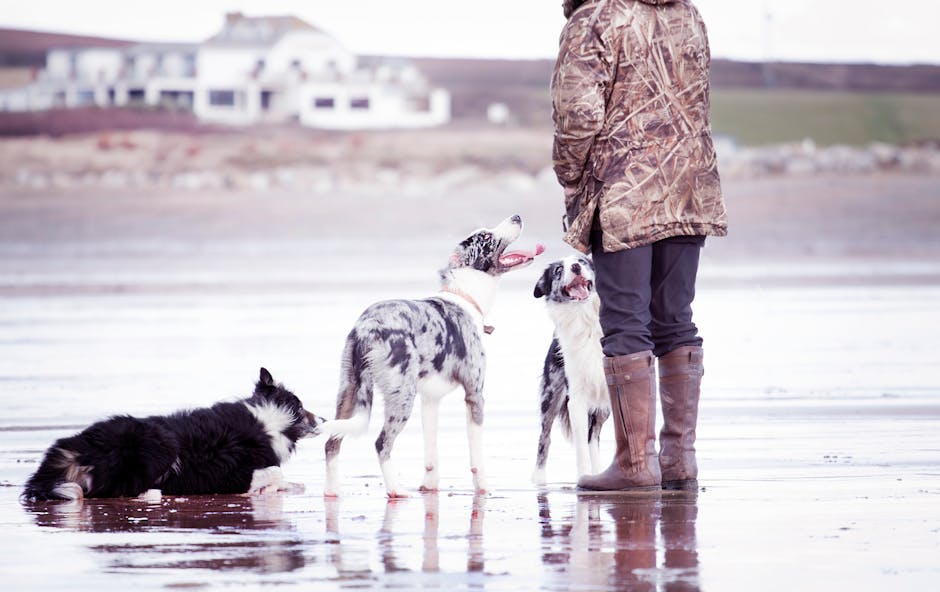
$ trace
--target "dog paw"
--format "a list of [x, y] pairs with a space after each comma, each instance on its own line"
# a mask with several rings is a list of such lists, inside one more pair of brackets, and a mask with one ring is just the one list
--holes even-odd
[[71, 501], [82, 500], [84, 497], [84, 492], [82, 488], [79, 484], [72, 482], [67, 482], [58, 484], [53, 490], [53, 494], [58, 496], [63, 499]]
[[156, 504], [162, 502], [162, 491], [159, 489], [149, 489], [138, 495], [136, 499], [147, 503]]
[[291, 494], [303, 494], [306, 489], [305, 485], [301, 483], [284, 482], [278, 487], [278, 491], [279, 491]]
[[400, 490], [388, 490], [387, 495], [390, 500], [401, 499], [409, 498], [408, 494]]
[[484, 493], [489, 490], [487, 480], [482, 469], [476, 467], [472, 467], [471, 470], [474, 489], [477, 493], [484, 492]]
[[250, 495], [264, 495], [264, 494], [278, 491], [284, 485], [283, 476], [279, 466], [273, 466], [262, 469], [255, 470], [253, 474], [251, 483], [247, 493]]
[[419, 487], [420, 491], [435, 491], [435, 492], [439, 490], [439, 475], [435, 472], [433, 473], [429, 472], [426, 473], [421, 486]]

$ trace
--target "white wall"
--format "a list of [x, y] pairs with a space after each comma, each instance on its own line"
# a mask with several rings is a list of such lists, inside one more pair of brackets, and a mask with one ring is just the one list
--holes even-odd
[[67, 50], [50, 50], [47, 55], [46, 62], [46, 67], [41, 77], [52, 80], [67, 80], [71, 74], [71, 51]]
[[[235, 125], [251, 123], [257, 120], [259, 113], [257, 85], [252, 78], [257, 62], [265, 57], [265, 52], [258, 48], [215, 45], [207, 45], [200, 48], [197, 55], [197, 80], [194, 110], [199, 118], [209, 121]], [[209, 102], [211, 91], [235, 91], [235, 104], [231, 106], [213, 105]]]
[[[427, 127], [438, 126], [450, 120], [450, 97], [447, 91], [440, 89], [432, 91], [429, 98], [430, 109], [426, 111], [415, 111], [406, 94], [396, 87], [376, 83], [365, 86], [350, 86], [338, 84], [307, 83], [301, 90], [300, 122], [305, 126], [327, 129], [341, 129], [345, 130], [377, 128], [381, 129]], [[335, 99], [333, 109], [315, 107], [315, 101], [318, 97]], [[354, 98], [369, 98], [369, 109], [353, 109], [351, 103]]]

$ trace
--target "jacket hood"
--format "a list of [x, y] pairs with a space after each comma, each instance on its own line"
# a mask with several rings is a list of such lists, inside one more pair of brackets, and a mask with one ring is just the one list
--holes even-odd
[[[574, 11], [579, 7], [584, 4], [592, 0], [563, 0], [562, 5], [565, 18], [569, 18]], [[651, 5], [665, 5], [673, 2], [676, 0], [637, 0], [640, 2]]]

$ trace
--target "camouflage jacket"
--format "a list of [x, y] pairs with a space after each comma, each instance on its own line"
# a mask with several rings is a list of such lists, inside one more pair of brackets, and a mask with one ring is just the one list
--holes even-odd
[[710, 129], [709, 80], [710, 52], [704, 23], [690, 0], [588, 0], [575, 4], [561, 35], [560, 50], [551, 85], [555, 131], [553, 150], [554, 171], [566, 194], [567, 242], [583, 252], [590, 250], [590, 231], [597, 211], [605, 251], [611, 252], [641, 246], [676, 235], [726, 235], [727, 221]]

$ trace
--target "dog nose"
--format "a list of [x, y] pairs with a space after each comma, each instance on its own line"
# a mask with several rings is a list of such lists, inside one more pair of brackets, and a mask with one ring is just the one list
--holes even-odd
[[516, 224], [520, 224], [522, 223], [522, 219], [520, 215], [516, 214], [510, 217], [510, 219], [512, 223]]
[[580, 264], [576, 263], [572, 264], [571, 269], [572, 273], [579, 275], [581, 272], [581, 268]]

